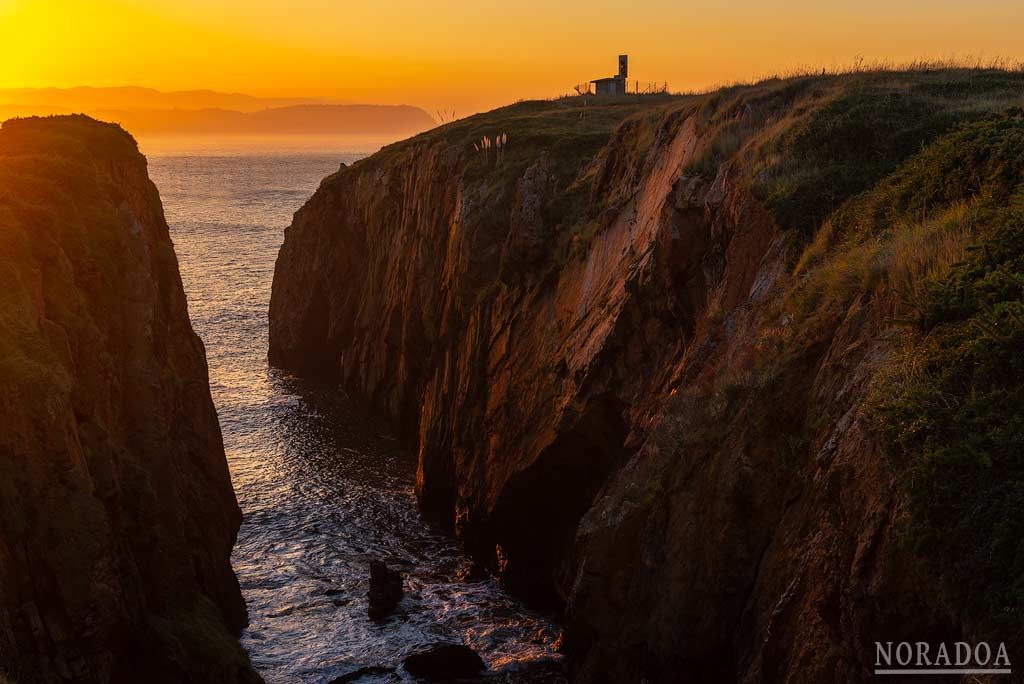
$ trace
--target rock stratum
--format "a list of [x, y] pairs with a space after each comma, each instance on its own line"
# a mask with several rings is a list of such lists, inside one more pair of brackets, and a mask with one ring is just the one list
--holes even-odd
[[157, 191], [133, 139], [118, 127], [76, 116], [7, 121], [0, 130], [0, 537], [0, 673], [18, 683], [259, 682], [233, 635], [246, 624], [246, 610], [229, 559], [241, 518], [230, 481], [220, 431], [210, 394], [204, 346], [191, 328], [176, 259]]
[[270, 361], [303, 374], [329, 378], [365, 398], [404, 428], [418, 448], [417, 493], [425, 515], [448, 529], [513, 592], [564, 611], [564, 642], [575, 682], [841, 682], [871, 680], [878, 641], [1005, 640], [1021, 659], [1023, 403], [1024, 294], [1021, 73], [1004, 71], [924, 70], [795, 78], [683, 97], [523, 103], [457, 122], [387, 148], [326, 178], [286, 231], [276, 268], [270, 312]]

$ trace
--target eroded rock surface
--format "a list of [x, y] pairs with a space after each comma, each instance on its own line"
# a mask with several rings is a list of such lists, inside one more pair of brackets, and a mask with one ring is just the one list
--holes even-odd
[[259, 682], [233, 635], [246, 624], [246, 611], [229, 559], [241, 517], [230, 482], [219, 427], [210, 395], [203, 344], [191, 329], [176, 260], [157, 190], [147, 177], [146, 162], [129, 135], [117, 127], [79, 116], [7, 121], [0, 132], [0, 536], [0, 668], [20, 682]]
[[[854, 247], [825, 218], [843, 201], [870, 187], [956, 122], [952, 104], [912, 99], [916, 74], [907, 83], [835, 78], [793, 79], [613, 113], [613, 104], [580, 112], [567, 103], [526, 103], [460, 122], [390, 147], [327, 178], [289, 227], [278, 259], [270, 315], [270, 361], [306, 373], [335, 378], [399, 422], [419, 447], [418, 495], [425, 514], [453, 531], [472, 554], [521, 596], [565, 609], [565, 643], [576, 682], [861, 682], [871, 677], [875, 640], [955, 640], [972, 631], [972, 623], [941, 599], [936, 578], [899, 542], [906, 497], [899, 481], [904, 471], [870, 429], [867, 413], [873, 379], [892, 361], [899, 336], [890, 292], [827, 284], [808, 296], [807, 278], [850, 277], [850, 261], [830, 265], [825, 256]], [[473, 140], [510, 130], [503, 159], [472, 150]], [[850, 110], [899, 132], [870, 136]]]

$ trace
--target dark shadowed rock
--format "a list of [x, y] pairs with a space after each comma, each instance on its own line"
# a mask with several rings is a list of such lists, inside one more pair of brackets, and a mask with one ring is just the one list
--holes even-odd
[[467, 677], [472, 677], [485, 669], [485, 664], [476, 652], [464, 645], [448, 643], [437, 643], [407, 657], [404, 662], [403, 666], [406, 671], [414, 676], [434, 681]]
[[561, 662], [553, 661], [541, 661], [528, 664], [521, 669], [500, 673], [493, 673], [485, 672], [472, 676], [440, 680], [437, 684], [568, 684], [568, 677], [565, 667]]
[[374, 620], [382, 620], [392, 613], [400, 601], [403, 595], [403, 589], [402, 576], [398, 571], [390, 569], [381, 561], [372, 561], [370, 565], [370, 588], [368, 593], [369, 601], [368, 613], [370, 618]]
[[365, 677], [375, 675], [383, 675], [395, 672], [393, 668], [379, 666], [363, 667], [331, 680], [330, 684], [349, 684]]
[[[558, 661], [541, 661], [530, 664], [523, 669], [486, 678], [487, 684], [568, 684], [568, 679], [564, 666]], [[475, 681], [484, 682], [485, 678], [481, 677]]]
[[134, 140], [119, 127], [78, 116], [7, 121], [0, 132], [0, 479], [0, 671], [20, 683], [59, 683], [248, 684], [261, 681], [235, 638], [247, 622], [245, 606], [229, 558], [242, 517], [232, 487], [209, 383], [204, 347], [191, 326], [175, 253], [158, 193]]
[[472, 561], [458, 570], [456, 576], [460, 581], [468, 583], [475, 583], [487, 580], [490, 576], [485, 565], [473, 559]]

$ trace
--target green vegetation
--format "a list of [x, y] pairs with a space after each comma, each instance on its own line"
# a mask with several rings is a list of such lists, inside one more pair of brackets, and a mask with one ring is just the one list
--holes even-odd
[[1018, 155], [1022, 142], [1020, 111], [1014, 110], [960, 127], [957, 131], [939, 138], [870, 190], [848, 201], [824, 223], [796, 266], [796, 272], [807, 277], [794, 296], [798, 312], [808, 313], [828, 301], [844, 304], [857, 295], [867, 294], [887, 298], [887, 314], [919, 321], [930, 284], [944, 277], [962, 257], [978, 226], [989, 220], [990, 207], [1007, 205], [1024, 168], [1024, 160]]
[[[1024, 112], [1014, 107], [1001, 114], [976, 115], [923, 147], [868, 190], [850, 198], [824, 221], [794, 268], [799, 282], [783, 305], [798, 330], [814, 317], [832, 326], [854, 307], [870, 313], [885, 338], [897, 333], [895, 356], [877, 376], [868, 407], [879, 435], [892, 454], [894, 469], [902, 476], [909, 503], [904, 535], [907, 544], [940, 580], [949, 606], [957, 608], [974, 628], [1006, 638], [1018, 634], [1024, 612], [1024, 392], [1024, 178]], [[801, 344], [792, 338], [776, 357]]]
[[[59, 293], [78, 291], [71, 281], [77, 277], [86, 279], [85, 290], [108, 306], [102, 310], [115, 310], [119, 294], [113, 286], [120, 278], [120, 266], [110, 259], [121, 252], [110, 245], [125, 239], [117, 218], [121, 191], [100, 181], [94, 166], [110, 160], [140, 160], [134, 140], [117, 126], [96, 122], [81, 116], [7, 121], [0, 132], [0, 282], [0, 329], [7, 333], [0, 336], [0, 375], [10, 391], [17, 391], [20, 400], [43, 403], [69, 391], [67, 344], [57, 326], [41, 326], [36, 310], [43, 304], [49, 321], [62, 325], [77, 321], [73, 327], [94, 332], [84, 353], [102, 362], [109, 354], [108, 347], [99, 337], [99, 325], [79, 320], [89, 309], [79, 300]], [[41, 279], [64, 281], [63, 287], [40, 288]], [[72, 251], [86, 256], [79, 263], [69, 264], [66, 254]], [[34, 299], [40, 291], [47, 298], [43, 303]], [[39, 150], [60, 150], [50, 154], [39, 154]]]
[[[542, 207], [546, 227], [551, 231], [550, 260], [539, 273], [553, 274], [588, 249], [592, 240], [632, 196], [651, 150], [666, 125], [696, 113], [699, 146], [686, 171], [711, 180], [728, 167], [761, 198], [782, 227], [798, 231], [810, 242], [824, 226], [830, 232], [820, 240], [825, 248], [841, 235], [829, 219], [862, 193], [867, 193], [930, 144], [960, 126], [1024, 102], [1024, 72], [922, 64], [903, 69], [803, 75], [729, 87], [708, 94], [575, 98], [523, 102], [447, 124], [392, 146], [354, 166], [377, 166], [426, 146], [440, 146], [462, 178], [473, 231], [488, 236], [507, 235], [519, 178], [543, 156], [555, 177], [553, 198]], [[497, 268], [491, 262], [479, 265], [478, 300]], [[507, 135], [505, 147], [482, 149], [481, 141]]]
[[961, 607], [972, 621], [987, 630], [1018, 629], [1024, 610], [1024, 432], [1024, 248], [1024, 122], [1017, 111], [971, 124], [933, 144], [871, 193], [850, 207], [857, 220], [842, 219], [862, 245], [882, 226], [903, 222], [929, 207], [952, 207], [943, 211], [927, 210], [936, 219], [919, 225], [935, 227], [956, 223], [963, 248], [955, 260], [936, 272], [919, 274], [910, 332], [897, 357], [877, 384], [872, 408], [881, 433], [904, 460], [910, 504], [907, 542], [931, 564], [953, 605]]
[[739, 154], [742, 167], [756, 193], [764, 200], [781, 226], [810, 235], [847, 200], [871, 188], [931, 142], [959, 125], [1023, 102], [1024, 72], [992, 69], [924, 68], [910, 71], [886, 71], [800, 77], [726, 89], [708, 97], [701, 108], [701, 129], [706, 140], [700, 155], [691, 165], [689, 171], [713, 178], [723, 162]]
[[842, 94], [765, 146], [761, 153], [772, 159], [765, 170], [765, 178], [757, 187], [782, 226], [797, 229], [809, 234], [846, 199], [869, 188], [929, 140], [946, 131], [956, 122], [957, 116], [943, 109], [940, 104], [878, 86], [866, 85]]
[[1021, 144], [1021, 109], [1013, 107], [1000, 116], [989, 116], [974, 124], [961, 126], [956, 132], [935, 141], [875, 188], [842, 208], [833, 219], [836, 237], [841, 237], [848, 243], [860, 242], [905, 219], [926, 216], [938, 209], [969, 201], [982, 200], [990, 204], [1006, 204], [1019, 181], [1024, 163], [1019, 153]]
[[[601, 174], [602, 170], [630, 166], [638, 173], [654, 140], [657, 125], [664, 120], [666, 112], [697, 98], [658, 94], [600, 98], [571, 97], [548, 101], [527, 101], [459, 120], [387, 147], [378, 154], [355, 163], [353, 169], [385, 168], [390, 161], [426, 147], [439, 147], [446, 159], [454, 161], [463, 181], [472, 229], [487, 235], [507, 235], [518, 183], [528, 168], [543, 158], [552, 177], [554, 190], [542, 208], [544, 219], [557, 239], [550, 250], [554, 260], [546, 267], [556, 267], [581, 251], [603, 223], [602, 218], [610, 205], [623, 201], [624, 197], [594, 192], [598, 185], [613, 191], [622, 187]], [[620, 155], [628, 148], [620, 143], [627, 140], [631, 159], [607, 159], [609, 141], [616, 140], [615, 152]], [[483, 138], [493, 141], [499, 136], [507, 136], [507, 143], [501, 148], [480, 149]], [[498, 272], [489, 264], [478, 269], [489, 277]]]
[[[439, 127], [408, 140], [385, 147], [379, 154], [360, 161], [355, 165], [377, 164], [406, 153], [410, 147], [441, 144], [464, 161], [465, 178], [472, 183], [480, 183], [493, 191], [512, 185], [542, 153], [548, 155], [555, 172], [564, 181], [576, 179], [582, 162], [591, 160], [605, 145], [621, 122], [635, 114], [680, 102], [680, 97], [660, 96], [626, 96], [619, 98], [564, 98], [548, 101], [526, 101], [462, 119]], [[473, 146], [486, 137], [491, 139], [500, 134], [507, 134], [508, 142], [499, 160], [494, 148], [487, 152], [475, 150]]]
[[[209, 677], [214, 673], [243, 671], [249, 668], [248, 656], [235, 638], [227, 631], [219, 610], [208, 598], [197, 594], [190, 597], [182, 597], [179, 607], [166, 616], [154, 616], [149, 619], [149, 625], [154, 631], [162, 654], [185, 671]], [[233, 677], [224, 681], [235, 681]]]

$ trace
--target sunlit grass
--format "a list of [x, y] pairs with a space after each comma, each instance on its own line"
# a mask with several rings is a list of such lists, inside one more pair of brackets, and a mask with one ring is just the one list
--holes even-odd
[[707, 95], [699, 109], [702, 146], [688, 171], [713, 179], [726, 160], [732, 160], [734, 171], [747, 178], [782, 226], [812, 235], [846, 200], [870, 188], [926, 144], [963, 123], [1024, 104], [1024, 73], [1019, 68], [971, 67], [958, 63], [912, 63], [891, 71], [875, 66], [846, 71], [802, 73], [785, 79], [771, 79], [751, 85], [731, 86]]
[[974, 213], [966, 202], [957, 204], [922, 222], [905, 221], [893, 226], [884, 236], [872, 238], [847, 249], [827, 253], [823, 246], [829, 242], [830, 230], [827, 226], [803, 254], [794, 271], [802, 280], [794, 295], [796, 310], [807, 313], [821, 306], [848, 303], [854, 296], [867, 295], [883, 299], [886, 315], [897, 317], [919, 313], [920, 304], [925, 298], [929, 284], [947, 275], [955, 264], [962, 260], [973, 232]]

